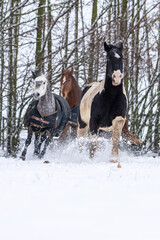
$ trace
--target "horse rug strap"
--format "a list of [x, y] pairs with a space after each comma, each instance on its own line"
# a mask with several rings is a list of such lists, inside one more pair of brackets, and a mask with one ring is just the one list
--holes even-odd
[[32, 113], [30, 120], [30, 125], [33, 126], [41, 128], [56, 128], [58, 123], [57, 122], [57, 111], [56, 111], [52, 114], [46, 116], [42, 116], [39, 112], [37, 108], [35, 108], [34, 110], [34, 114], [32, 111], [31, 115]]

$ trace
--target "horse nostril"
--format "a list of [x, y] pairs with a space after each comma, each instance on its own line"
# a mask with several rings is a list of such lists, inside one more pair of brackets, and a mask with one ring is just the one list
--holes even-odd
[[113, 78], [116, 78], [116, 76], [117, 75], [113, 74]]
[[122, 74], [121, 73], [119, 77], [122, 78]]
[[37, 92], [35, 94], [34, 92], [34, 97], [37, 98], [41, 95]]

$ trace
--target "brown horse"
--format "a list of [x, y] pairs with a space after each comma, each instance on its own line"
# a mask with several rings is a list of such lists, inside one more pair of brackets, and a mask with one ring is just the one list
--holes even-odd
[[62, 73], [62, 75], [60, 81], [61, 86], [60, 87], [60, 95], [64, 97], [67, 101], [68, 102], [71, 109], [71, 120], [68, 124], [65, 130], [62, 134], [61, 136], [63, 139], [63, 135], [64, 136], [64, 138], [68, 131], [70, 126], [71, 126], [72, 132], [71, 136], [76, 136], [77, 132], [77, 125], [79, 110], [79, 105], [82, 91], [77, 82], [73, 76], [73, 70], [64, 70], [63, 68]]
[[[77, 82], [73, 76], [73, 70], [71, 70], [71, 71], [67, 69], [68, 70], [62, 70], [62, 76], [60, 80], [60, 85], [61, 83], [60, 90], [60, 95], [64, 97], [68, 102], [71, 109], [74, 120], [74, 121], [71, 123], [75, 125], [74, 131], [74, 135], [76, 135], [77, 131], [77, 119], [79, 112], [79, 105], [81, 97], [82, 91]], [[128, 119], [127, 117], [124, 126], [122, 130], [122, 136], [127, 140], [131, 142], [131, 144], [138, 145], [139, 145], [143, 142], [136, 137], [128, 130]], [[70, 126], [69, 123], [65, 130], [64, 135], [65, 136]]]
[[71, 70], [71, 71], [67, 69], [68, 70], [62, 70], [62, 76], [60, 80], [61, 87], [60, 88], [60, 95], [64, 97], [68, 102], [71, 109], [71, 110], [75, 108], [78, 104], [79, 106], [82, 91], [77, 82], [73, 76], [73, 70]]

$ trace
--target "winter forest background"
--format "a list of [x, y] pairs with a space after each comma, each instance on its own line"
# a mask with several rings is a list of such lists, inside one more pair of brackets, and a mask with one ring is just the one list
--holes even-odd
[[0, 145], [1, 149], [6, 151], [8, 155], [16, 156], [20, 146], [20, 134], [23, 129], [23, 117], [27, 107], [32, 98], [31, 83], [31, 70], [40, 69], [46, 74], [51, 84], [53, 91], [59, 94], [60, 79], [62, 68], [73, 68], [75, 77], [81, 87], [90, 82], [103, 80], [105, 74], [106, 56], [105, 52], [103, 48], [104, 41], [113, 44], [117, 42], [122, 41], [124, 45], [124, 62], [125, 84], [129, 102], [128, 111], [130, 130], [136, 135], [144, 141], [145, 152], [151, 150], [160, 154], [160, 86], [160, 8], [159, 0], [115, 0], [111, 1], [105, 0], [30, 0], [2, 0], [0, 3]]

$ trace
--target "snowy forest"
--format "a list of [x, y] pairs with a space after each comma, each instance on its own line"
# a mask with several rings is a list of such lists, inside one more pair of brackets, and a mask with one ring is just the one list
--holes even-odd
[[45, 73], [51, 84], [53, 92], [59, 93], [60, 83], [60, 78], [62, 73], [62, 69], [69, 69], [73, 68], [75, 78], [82, 88], [88, 83], [95, 81], [102, 81], [105, 75], [106, 55], [103, 45], [105, 40], [108, 43], [112, 44], [122, 41], [124, 48], [123, 52], [124, 58], [124, 81], [129, 103], [128, 108], [129, 127], [130, 131], [143, 140], [143, 146], [146, 151], [150, 151], [160, 154], [160, 75], [160, 5], [158, 0], [110, 0], [36, 0], [2, 0], [0, 3], [0, 117], [0, 146], [2, 150], [6, 151], [8, 155], [15, 157], [19, 151], [20, 145], [20, 133], [24, 129], [23, 122], [23, 118], [27, 107], [32, 98], [32, 76], [31, 71], [38, 69]]

